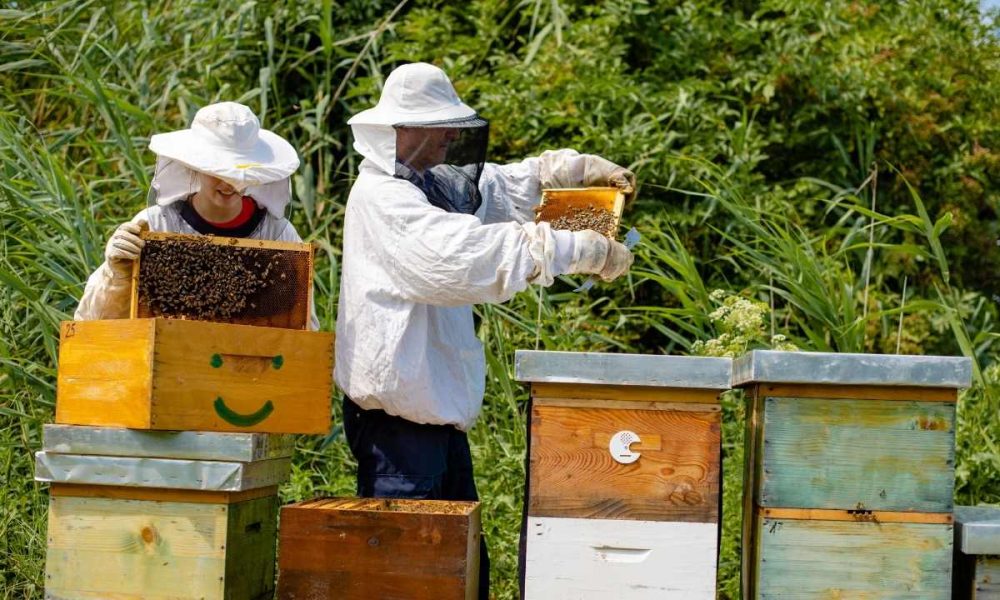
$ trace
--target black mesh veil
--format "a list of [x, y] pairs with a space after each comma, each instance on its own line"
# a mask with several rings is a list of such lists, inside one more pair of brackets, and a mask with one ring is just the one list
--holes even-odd
[[430, 123], [398, 124], [394, 126], [396, 131], [396, 177], [408, 180], [423, 191], [431, 204], [449, 212], [474, 214], [483, 202], [478, 186], [485, 162], [488, 143], [489, 123], [478, 116], [459, 120]]

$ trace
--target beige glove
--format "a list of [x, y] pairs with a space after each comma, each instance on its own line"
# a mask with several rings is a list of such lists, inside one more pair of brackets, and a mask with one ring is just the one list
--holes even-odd
[[132, 262], [138, 258], [145, 241], [139, 237], [140, 232], [149, 226], [145, 220], [135, 222], [127, 222], [120, 225], [112, 235], [107, 244], [105, 251], [105, 258], [109, 267], [115, 276], [119, 278], [131, 276]]
[[610, 282], [627, 272], [634, 260], [633, 254], [622, 244], [591, 230], [575, 232], [575, 240], [574, 259], [567, 272], [571, 274], [578, 273], [597, 274], [603, 281]]
[[596, 186], [606, 186], [617, 187], [624, 193], [626, 206], [630, 205], [635, 197], [636, 176], [631, 171], [597, 155], [585, 155], [583, 184], [585, 187]]

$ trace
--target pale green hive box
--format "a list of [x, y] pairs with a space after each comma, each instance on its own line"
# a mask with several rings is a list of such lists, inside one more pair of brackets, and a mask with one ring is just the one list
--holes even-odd
[[744, 516], [743, 582], [746, 598], [891, 598], [948, 599], [951, 593], [953, 515], [955, 410], [959, 389], [971, 384], [971, 364], [969, 359], [946, 357], [754, 351], [734, 361], [734, 385], [748, 390]]

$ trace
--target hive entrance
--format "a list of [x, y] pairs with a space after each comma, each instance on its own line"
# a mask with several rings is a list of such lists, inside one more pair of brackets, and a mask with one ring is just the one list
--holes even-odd
[[133, 298], [133, 316], [175, 318], [299, 329], [306, 329], [310, 320], [309, 291], [311, 287], [312, 249], [306, 244], [160, 233], [143, 233], [146, 242], [134, 273]]

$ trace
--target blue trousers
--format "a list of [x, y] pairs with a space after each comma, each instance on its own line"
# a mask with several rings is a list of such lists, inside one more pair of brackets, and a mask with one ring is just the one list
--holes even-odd
[[[420, 424], [376, 410], [363, 410], [345, 396], [343, 404], [344, 430], [350, 449], [358, 461], [357, 490], [358, 497], [372, 497], [478, 501], [478, 495], [474, 479], [471, 454], [466, 434], [453, 426]], [[484, 535], [480, 538], [479, 600], [489, 600], [489, 559]]]

